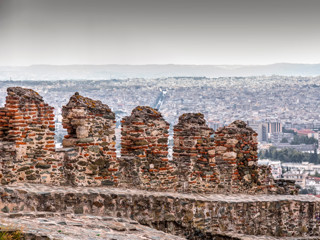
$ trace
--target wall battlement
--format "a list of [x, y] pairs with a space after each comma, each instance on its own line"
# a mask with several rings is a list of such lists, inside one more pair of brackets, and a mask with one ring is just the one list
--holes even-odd
[[219, 175], [216, 164], [215, 157], [215, 150], [213, 138], [211, 137], [214, 132], [213, 130], [207, 126], [206, 121], [203, 114], [199, 113], [188, 113], [181, 116], [180, 115], [178, 124], [174, 126], [174, 140], [173, 157], [177, 165], [178, 179], [178, 189], [185, 191], [200, 191], [205, 192], [216, 191], [219, 183]]
[[131, 172], [131, 177], [135, 178], [139, 181], [141, 189], [153, 189], [166, 190], [174, 187], [175, 180], [173, 164], [168, 161], [168, 135], [169, 123], [166, 122], [162, 116], [161, 113], [150, 107], [142, 106], [138, 106], [133, 110], [131, 115], [125, 118], [121, 121], [122, 125], [121, 138], [121, 154], [124, 159], [130, 158], [133, 159], [132, 164], [134, 171], [126, 170]]
[[17, 217], [39, 211], [82, 215], [109, 216], [133, 219], [144, 225], [189, 239], [215, 239], [218, 235], [228, 233], [232, 234], [262, 235], [308, 239], [318, 239], [320, 226], [320, 200], [313, 196], [298, 195], [294, 181], [282, 180], [274, 180], [269, 167], [257, 165], [257, 134], [242, 121], [236, 121], [214, 132], [207, 124], [202, 113], [187, 113], [180, 116], [177, 124], [173, 126], [174, 134], [173, 159], [168, 159], [168, 131], [170, 127], [159, 111], [147, 106], [137, 106], [130, 115], [122, 119], [121, 140], [121, 157], [116, 157], [115, 140], [115, 115], [107, 105], [74, 93], [67, 105], [62, 108], [63, 126], [68, 132], [63, 141], [63, 148], [55, 149], [54, 138], [55, 122], [52, 108], [33, 90], [20, 88], [9, 88], [5, 106], [0, 111], [0, 211]]
[[147, 106], [139, 106], [133, 109], [132, 113], [121, 121], [121, 158], [116, 158], [115, 145], [115, 115], [106, 104], [82, 96], [76, 93], [71, 97], [67, 105], [62, 108], [63, 127], [67, 129], [68, 134], [63, 141], [63, 149], [55, 149], [54, 138], [55, 125], [54, 121], [53, 108], [44, 102], [41, 96], [33, 90], [18, 87], [9, 88], [5, 106], [0, 109], [0, 174], [1, 184], [8, 184], [16, 182], [27, 182], [57, 185], [94, 186], [115, 186], [136, 188], [147, 190], [188, 192], [211, 193], [238, 193], [257, 194], [264, 193], [287, 194], [296, 194], [297, 190], [292, 182], [286, 184], [274, 181], [269, 168], [257, 166], [257, 134], [242, 121], [236, 121], [226, 127], [218, 129], [215, 133], [207, 125], [202, 113], [188, 113], [180, 116], [178, 124], [174, 126], [174, 136], [173, 159], [168, 160], [168, 132], [170, 125], [164, 119], [159, 111]]

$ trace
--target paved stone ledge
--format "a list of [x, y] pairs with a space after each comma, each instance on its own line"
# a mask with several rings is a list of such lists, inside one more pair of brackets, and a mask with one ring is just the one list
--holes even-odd
[[263, 235], [277, 237], [297, 237], [301, 238], [310, 237], [319, 237], [320, 231], [319, 215], [320, 211], [320, 200], [314, 196], [304, 195], [230, 195], [214, 194], [208, 195], [173, 193], [169, 192], [151, 192], [140, 190], [95, 187], [56, 187], [33, 184], [18, 184], [0, 187], [0, 211], [7, 213], [17, 213], [27, 211], [37, 212], [41, 211], [57, 213], [81, 214], [123, 218], [135, 220], [141, 224], [175, 235], [193, 239], [214, 239], [206, 236], [221, 233], [230, 233], [257, 236]]
[[239, 202], [267, 202], [288, 201], [315, 202], [319, 202], [320, 204], [320, 199], [312, 195], [259, 195], [237, 194], [206, 194], [188, 193], [188, 194], [173, 192], [157, 192], [140, 190], [134, 189], [103, 187], [83, 187], [61, 186], [52, 186], [39, 184], [21, 183], [17, 183], [13, 185], [4, 186], [0, 186], [0, 189], [5, 191], [16, 190], [22, 192], [24, 191], [37, 194], [44, 194], [47, 192], [52, 194], [55, 193], [70, 193], [93, 194], [113, 194], [138, 195], [159, 197], [180, 198], [193, 199], [191, 200], [209, 201], [230, 202], [234, 203]]

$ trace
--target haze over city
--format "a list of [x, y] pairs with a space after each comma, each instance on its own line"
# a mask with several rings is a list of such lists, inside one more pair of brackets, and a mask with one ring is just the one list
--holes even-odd
[[1, 32], [0, 45], [0, 66], [25, 66], [39, 64], [64, 65], [83, 64], [95, 65], [114, 64], [129, 64], [133, 65], [150, 64], [231, 65], [255, 65], [281, 63], [301, 63], [310, 64], [319, 63], [320, 45], [320, 34], [318, 30], [320, 1], [316, 0], [301, 1], [297, 0], [225, 0], [221, 1], [203, 0], [196, 1], [190, 0], [90, 0], [0, 0], [0, 28]]

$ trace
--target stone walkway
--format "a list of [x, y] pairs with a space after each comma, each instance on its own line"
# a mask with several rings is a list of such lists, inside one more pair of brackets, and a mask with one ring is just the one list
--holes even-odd
[[[103, 217], [85, 215], [52, 213], [44, 212], [24, 212], [22, 213], [14, 213], [12, 214], [0, 213], [0, 229], [9, 230], [19, 229], [28, 235], [34, 237], [39, 237], [36, 239], [73, 240], [157, 240], [185, 240], [187, 239], [169, 234], [141, 225], [135, 221], [121, 218]], [[241, 234], [229, 233], [217, 234], [217, 238], [225, 237], [226, 239], [241, 240], [277, 240], [281, 239], [288, 240], [295, 240], [299, 239], [303, 240], [314, 239], [319, 239], [319, 237], [285, 238], [276, 238], [268, 236], [250, 236]]]
[[17, 229], [21, 229], [25, 233], [33, 234], [35, 236], [45, 236], [51, 239], [77, 240], [81, 239], [86, 240], [105, 240], [103, 239], [122, 240], [183, 240], [183, 238], [165, 233], [139, 224], [138, 222], [121, 218], [102, 217], [83, 215], [65, 214], [42, 212], [31, 212], [27, 213], [22, 213], [10, 214], [0, 213], [0, 227], [6, 229], [6, 227]]

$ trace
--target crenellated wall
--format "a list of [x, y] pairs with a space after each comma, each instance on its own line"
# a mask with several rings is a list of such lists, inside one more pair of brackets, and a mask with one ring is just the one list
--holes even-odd
[[131, 115], [122, 119], [121, 158], [116, 158], [115, 145], [115, 115], [108, 106], [99, 101], [92, 100], [75, 93], [62, 111], [63, 125], [67, 130], [68, 134], [63, 141], [63, 149], [54, 149], [54, 121], [53, 108], [44, 102], [41, 96], [32, 89], [8, 88], [8, 94], [4, 108], [0, 108], [0, 176], [1, 184], [7, 184], [15, 182], [28, 182], [58, 185], [93, 186], [116, 186], [161, 191], [196, 192], [203, 193], [236, 193], [259, 194], [267, 193], [276, 194], [296, 194], [297, 190], [293, 184], [286, 184], [282, 181], [274, 181], [269, 168], [257, 166], [257, 134], [242, 121], [236, 121], [214, 133], [207, 125], [202, 113], [188, 113], [180, 116], [178, 124], [174, 126], [174, 136], [173, 161], [168, 159], [168, 135], [169, 124], [165, 121], [160, 112], [150, 107], [139, 106], [132, 110]]
[[121, 157], [117, 159], [115, 149], [115, 115], [107, 105], [75, 93], [62, 111], [63, 124], [68, 133], [63, 141], [63, 149], [54, 149], [54, 119], [53, 110], [34, 90], [19, 88], [9, 88], [5, 106], [0, 109], [0, 185], [10, 185], [0, 187], [0, 211], [7, 213], [17, 213], [14, 217], [19, 217], [19, 212], [30, 211], [38, 211], [96, 215], [130, 218], [154, 228], [192, 239], [213, 239], [216, 234], [229, 232], [253, 235], [265, 235], [281, 237], [309, 237], [319, 236], [320, 202], [315, 196], [296, 196], [297, 188], [294, 181], [282, 180], [274, 180], [269, 167], [257, 165], [257, 134], [242, 121], [236, 121], [214, 132], [206, 123], [202, 113], [188, 113], [180, 116], [178, 124], [174, 126], [173, 160], [168, 160], [168, 136], [169, 124], [165, 121], [160, 112], [150, 107], [136, 107], [131, 114], [122, 120]]
[[123, 118], [122, 122], [121, 154], [124, 161], [132, 160], [132, 164], [129, 169], [125, 169], [121, 172], [128, 177], [134, 179], [140, 183], [140, 188], [147, 189], [152, 189], [165, 190], [173, 187], [175, 182], [174, 166], [168, 161], [168, 133], [169, 125], [158, 111], [150, 107], [142, 106], [137, 106], [132, 112], [130, 116]]
[[17, 87], [8, 89], [5, 107], [0, 109], [0, 155], [1, 171], [0, 178], [2, 184], [17, 182], [24, 182], [41, 183], [57, 185], [73, 185], [86, 186], [109, 185], [115, 186], [118, 181], [119, 172], [115, 149], [115, 115], [108, 106], [98, 101], [83, 97], [77, 93], [71, 97], [69, 103], [63, 107], [63, 123], [69, 134], [63, 141], [64, 148], [56, 151], [54, 142], [55, 126], [53, 108], [44, 102], [41, 96], [33, 90]]
[[215, 131], [207, 126], [206, 121], [203, 114], [199, 113], [188, 113], [181, 116], [180, 115], [178, 124], [174, 126], [174, 136], [173, 159], [177, 166], [178, 184], [178, 191], [207, 192], [212, 192], [216, 191], [218, 180], [218, 173], [215, 161], [215, 151], [213, 139], [211, 136]]

